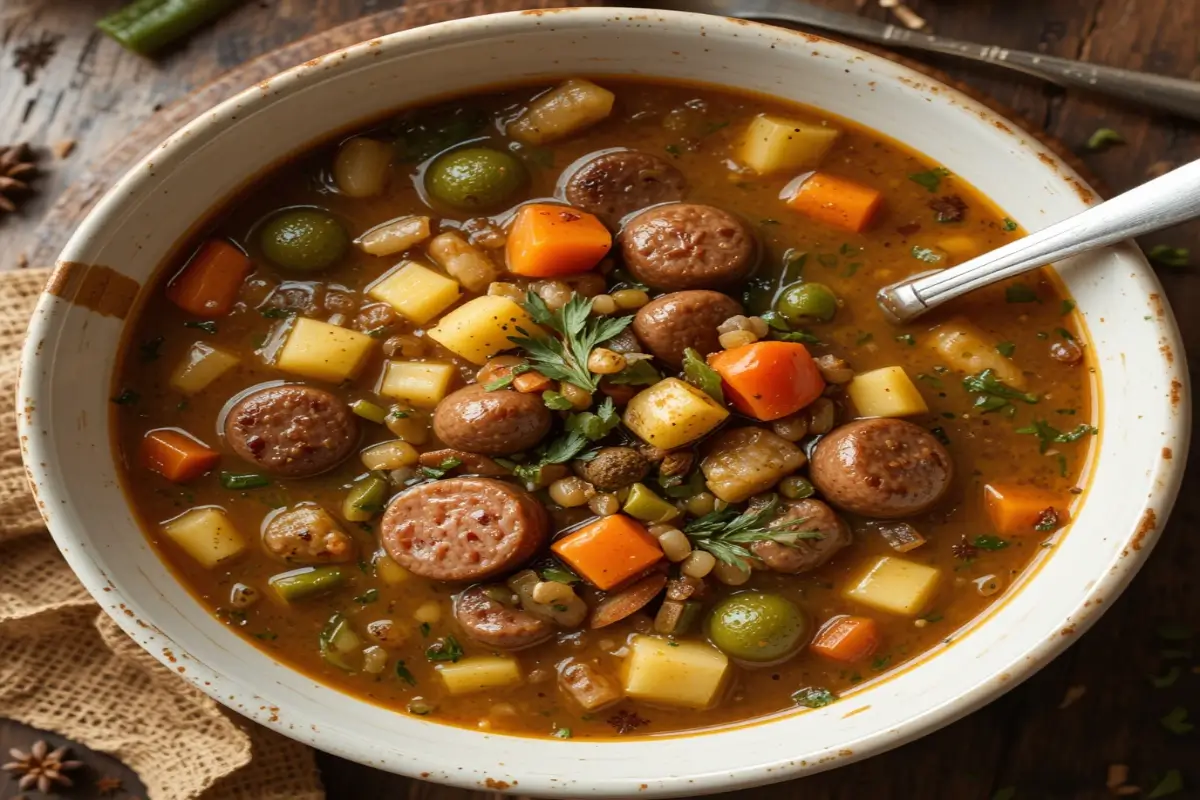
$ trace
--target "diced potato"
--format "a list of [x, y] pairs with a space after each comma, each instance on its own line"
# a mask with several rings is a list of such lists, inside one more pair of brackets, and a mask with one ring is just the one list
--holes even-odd
[[949, 367], [959, 372], [970, 374], [976, 374], [990, 368], [997, 378], [1013, 388], [1023, 389], [1025, 385], [1024, 375], [1014, 363], [996, 350], [997, 343], [971, 323], [961, 318], [956, 318], [939, 325], [933, 332], [933, 345]]
[[958, 264], [969, 260], [979, 255], [984, 251], [984, 247], [980, 241], [974, 237], [967, 235], [957, 235], [944, 238], [937, 242], [937, 246], [946, 253], [951, 264]]
[[424, 325], [457, 301], [461, 289], [457, 282], [415, 262], [403, 262], [370, 287], [367, 292], [368, 296], [386, 303], [399, 313], [418, 325]]
[[374, 560], [376, 574], [388, 585], [396, 586], [406, 582], [411, 577], [411, 573], [406, 569], [381, 551]]
[[369, 230], [355, 240], [354, 244], [366, 253], [377, 256], [391, 255], [403, 252], [430, 237], [430, 218], [425, 216], [404, 216], [384, 223]]
[[440, 362], [420, 362], [388, 361], [377, 393], [385, 396], [406, 402], [420, 408], [434, 408], [448, 392], [449, 388], [457, 373], [454, 365]]
[[356, 377], [377, 341], [366, 334], [307, 318], [299, 318], [295, 322], [275, 360], [274, 366], [281, 370], [310, 378], [336, 383]]
[[873, 562], [857, 581], [844, 591], [844, 597], [882, 611], [909, 617], [917, 615], [925, 609], [937, 588], [941, 575], [939, 569], [892, 556], [882, 556]]
[[201, 565], [210, 569], [222, 562], [237, 556], [246, 548], [246, 542], [223, 510], [216, 507], [203, 507], [190, 510], [164, 524], [163, 532]]
[[928, 412], [928, 406], [917, 388], [901, 366], [892, 366], [857, 374], [847, 386], [846, 391], [861, 417], [904, 417]]
[[487, 291], [489, 285], [499, 277], [499, 270], [485, 253], [454, 232], [446, 232], [437, 236], [427, 244], [426, 251], [430, 258], [456, 280], [472, 292], [479, 293]]
[[520, 117], [508, 126], [508, 135], [526, 144], [539, 145], [563, 138], [607, 118], [611, 112], [615, 97], [613, 93], [587, 80], [573, 78], [534, 100]]
[[776, 116], [763, 114], [752, 120], [746, 132], [741, 153], [741, 161], [761, 175], [788, 170], [815, 169], [841, 133], [836, 129]]
[[715, 704], [729, 668], [728, 657], [708, 644], [694, 641], [682, 641], [672, 642], [664, 638], [636, 634], [633, 639], [624, 667], [623, 685], [626, 695], [633, 698], [668, 705], [698, 709], [707, 708]]
[[526, 335], [534, 338], [545, 335], [543, 330], [535, 324], [526, 310], [510, 299], [500, 296], [484, 296], [470, 300], [447, 314], [426, 335], [460, 357], [482, 366], [491, 356], [516, 347], [508, 338]]
[[767, 430], [753, 427], [746, 427], [721, 432], [713, 439], [700, 465], [709, 490], [720, 499], [729, 503], [740, 502], [775, 485], [781, 479], [802, 467], [806, 461], [804, 453], [797, 445]]
[[509, 656], [470, 656], [452, 664], [440, 664], [436, 668], [448, 690], [455, 695], [459, 695], [520, 684], [523, 679], [518, 662]]
[[241, 361], [237, 356], [201, 341], [197, 341], [191, 347], [183, 359], [172, 373], [169, 383], [172, 388], [186, 395], [197, 394], [224, 374], [238, 365]]
[[689, 443], [707, 434], [728, 417], [728, 411], [702, 391], [676, 378], [667, 378], [638, 393], [627, 404], [623, 419], [628, 428], [647, 443], [666, 451]]

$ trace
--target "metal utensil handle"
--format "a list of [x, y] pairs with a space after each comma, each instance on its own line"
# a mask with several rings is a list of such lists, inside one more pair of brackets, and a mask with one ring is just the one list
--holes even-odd
[[955, 267], [918, 276], [880, 290], [877, 298], [885, 313], [895, 322], [907, 321], [932, 308], [973, 290], [1071, 256], [1182, 222], [1200, 216], [1200, 160], [1197, 160], [1078, 214]]
[[888, 27], [882, 38], [889, 44], [907, 46], [1010, 67], [1066, 87], [1078, 88], [1122, 98], [1141, 105], [1164, 109], [1194, 120], [1200, 120], [1200, 82], [1111, 67], [1030, 52], [964, 42], [912, 31], [892, 25]]

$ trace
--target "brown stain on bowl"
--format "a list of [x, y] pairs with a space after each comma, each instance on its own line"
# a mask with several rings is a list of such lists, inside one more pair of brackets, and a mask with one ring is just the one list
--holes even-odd
[[504, 791], [510, 788], [511, 784], [506, 781], [498, 781], [489, 777], [485, 779], [485, 787], [498, 791]]
[[1160, 351], [1169, 366], [1173, 365], [1175, 359], [1173, 351], [1169, 344], [1164, 340], [1160, 345]]
[[1178, 380], [1174, 378], [1171, 382], [1170, 393], [1170, 401], [1173, 408], [1177, 408], [1181, 402], [1182, 383]]
[[1152, 293], [1148, 296], [1155, 316], [1160, 317], [1164, 317], [1165, 311], [1162, 299], [1159, 293]]
[[1157, 525], [1157, 516], [1154, 509], [1149, 508], [1144, 512], [1131, 541], [1131, 546], [1134, 551], [1140, 551], [1143, 545], [1143, 541], [1147, 535], [1156, 529]]
[[1163, 460], [1171, 460], [1173, 457], [1173, 450], [1169, 447], [1163, 447], [1161, 453]]
[[85, 264], [80, 262], [60, 261], [56, 265], [45, 290], [49, 294], [102, 315], [125, 319], [140, 288], [138, 282], [106, 266]]

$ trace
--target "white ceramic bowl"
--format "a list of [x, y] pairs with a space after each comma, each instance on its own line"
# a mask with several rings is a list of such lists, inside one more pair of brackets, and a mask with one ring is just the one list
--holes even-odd
[[704, 734], [597, 743], [489, 735], [396, 714], [316, 684], [231, 634], [179, 585], [145, 541], [119, 489], [112, 449], [109, 400], [127, 293], [147, 290], [160, 263], [191, 228], [253, 176], [340, 129], [426, 99], [510, 82], [582, 74], [643, 75], [736, 87], [818, 106], [892, 136], [966, 178], [1027, 228], [1037, 229], [1081, 210], [1095, 199], [1075, 174], [1044, 147], [982, 106], [918, 73], [847, 46], [785, 30], [710, 17], [613, 9], [572, 10], [477, 17], [408, 31], [361, 44], [295, 68], [212, 109], [172, 136], [107, 194], [67, 244], [53, 294], [43, 295], [32, 324], [19, 392], [21, 438], [29, 470], [52, 534], [80, 579], [128, 634], [204, 692], [257, 721], [313, 746], [383, 769], [467, 787], [510, 787], [522, 793], [577, 796], [692, 795], [777, 781], [844, 764], [913, 739], [984, 704], [1047, 662], [1109, 606], [1149, 553], [1177, 491], [1188, 440], [1187, 378], [1178, 333], [1153, 273], [1134, 246], [1116, 247], [1061, 267], [1060, 272], [1086, 318], [1102, 384], [1099, 450], [1086, 500], [1072, 527], [983, 619], [898, 674], [871, 683], [831, 706]]

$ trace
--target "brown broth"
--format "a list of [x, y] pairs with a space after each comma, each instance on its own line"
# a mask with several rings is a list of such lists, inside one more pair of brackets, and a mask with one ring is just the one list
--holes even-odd
[[[1020, 235], [986, 199], [956, 176], [942, 176], [936, 194], [908, 177], [935, 166], [889, 139], [814, 110], [704, 88], [602, 80], [619, 98], [613, 117], [563, 142], [525, 152], [533, 179], [519, 201], [554, 196], [558, 176], [573, 161], [594, 151], [619, 145], [670, 156], [690, 180], [686, 200], [724, 207], [751, 222], [764, 246], [761, 293], [769, 298], [788, 253], [806, 253], [803, 277], [828, 284], [844, 302], [834, 322], [811, 327], [824, 343], [813, 352], [841, 355], [859, 372], [900, 363], [915, 378], [931, 412], [913, 421], [944, 432], [957, 472], [949, 496], [933, 511], [911, 521], [929, 541], [904, 557], [943, 570], [940, 593], [917, 621], [865, 611], [838, 593], [871, 557], [892, 553], [882, 538], [854, 519], [855, 544], [818, 571], [795, 576], [756, 572], [750, 587], [782, 593], [803, 607], [813, 628], [836, 613], [870, 613], [881, 625], [885, 645], [867, 662], [842, 667], [804, 650], [783, 664], [755, 669], [736, 667], [720, 705], [703, 711], [659, 708], [631, 702], [587, 715], [555, 688], [555, 664], [566, 656], [589, 658], [615, 676], [621, 660], [611, 653], [648, 620], [640, 615], [601, 631], [582, 630], [516, 654], [527, 677], [524, 686], [456, 697], [445, 694], [424, 649], [444, 636], [455, 635], [469, 656], [490, 651], [467, 638], [452, 620], [451, 597], [459, 587], [413, 578], [389, 587], [373, 574], [374, 525], [347, 524], [363, 554], [347, 587], [287, 607], [266, 589], [267, 578], [288, 568], [252, 547], [237, 560], [208, 571], [159, 533], [159, 524], [195, 506], [220, 505], [250, 541], [271, 509], [310, 499], [337, 514], [348, 486], [365, 470], [355, 457], [325, 475], [238, 492], [222, 488], [218, 471], [254, 472], [219, 439], [218, 418], [227, 399], [250, 386], [287, 377], [251, 354], [289, 321], [265, 318], [255, 307], [266, 295], [254, 281], [282, 282], [282, 289], [321, 296], [330, 285], [354, 298], [400, 258], [375, 258], [353, 249], [342, 265], [309, 281], [278, 272], [256, 252], [252, 234], [260, 219], [282, 206], [316, 205], [338, 214], [354, 235], [403, 213], [430, 213], [417, 188], [421, 169], [412, 163], [396, 166], [390, 190], [379, 198], [352, 200], [331, 190], [328, 169], [336, 145], [324, 145], [263, 177], [217, 214], [203, 234], [227, 237], [246, 247], [256, 266], [240, 307], [218, 321], [215, 334], [183, 325], [184, 315], [164, 298], [161, 284], [132, 327], [114, 392], [135, 391], [138, 402], [115, 407], [118, 457], [125, 463], [126, 490], [152, 544], [202, 604], [246, 640], [313, 678], [401, 713], [415, 696], [437, 706], [428, 720], [543, 737], [565, 728], [576, 738], [613, 736], [613, 715], [632, 710], [644, 721], [633, 733], [660, 734], [735, 723], [794, 707], [793, 691], [820, 686], [841, 694], [892, 670], [941, 642], [1003, 595], [981, 596], [974, 583], [993, 575], [1003, 589], [1028, 566], [1050, 534], [1012, 538], [1006, 548], [959, 559], [951, 547], [991, 531], [983, 503], [982, 485], [995, 480], [1037, 485], [1061, 495], [1064, 510], [1075, 500], [1091, 439], [1054, 445], [1050, 455], [1040, 454], [1038, 438], [1015, 432], [1038, 417], [1065, 431], [1093, 419], [1089, 366], [1068, 366], [1051, 358], [1048, 346], [1067, 331], [1080, 338], [1083, 329], [1051, 277], [1039, 274], [1017, 282], [1036, 290], [1037, 302], [1009, 303], [1003, 286], [978, 292], [945, 312], [900, 330], [886, 325], [875, 308], [874, 293], [882, 286], [930, 267], [912, 255], [914, 247], [933, 247], [949, 234], [971, 236], [985, 252]], [[749, 119], [763, 111], [827, 121], [844, 132], [821, 167], [883, 191], [885, 212], [866, 234], [840, 234], [786, 209], [777, 197], [791, 175], [760, 177], [733, 172], [723, 164]], [[951, 315], [966, 317], [997, 341], [1012, 342], [1012, 355], [1042, 399], [1036, 406], [1015, 402], [1015, 416], [976, 413], [958, 372], [947, 371], [926, 333]], [[409, 631], [406, 643], [394, 651], [382, 675], [348, 674], [321, 660], [317, 635], [335, 612], [342, 612], [360, 632], [372, 619], [391, 618]], [[138, 466], [137, 447], [147, 429], [181, 427], [223, 452], [218, 470], [182, 487]], [[196, 339], [241, 353], [242, 363], [198, 396], [186, 399], [167, 386], [172, 369]], [[507, 118], [533, 95], [529, 88], [460, 101]], [[966, 221], [938, 225], [928, 207], [929, 200], [954, 193], [967, 202]], [[357, 381], [338, 390], [349, 399], [371, 396], [384, 357], [377, 352]], [[262, 588], [264, 600], [241, 614], [228, 608], [229, 589], [236, 581]], [[439, 604], [442, 618], [423, 635], [412, 612], [429, 601]], [[384, 427], [367, 424], [364, 446], [394, 438]], [[413, 674], [415, 687], [396, 677], [397, 659]], [[449, 222], [468, 219], [440, 208], [431, 213]], [[462, 364], [463, 380], [473, 380], [475, 368]], [[503, 138], [491, 127], [484, 135], [499, 144]], [[717, 585], [717, 598], [739, 590]], [[169, 264], [162, 270], [164, 281], [179, 265]]]

